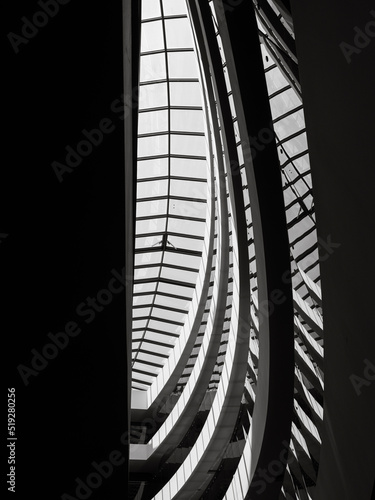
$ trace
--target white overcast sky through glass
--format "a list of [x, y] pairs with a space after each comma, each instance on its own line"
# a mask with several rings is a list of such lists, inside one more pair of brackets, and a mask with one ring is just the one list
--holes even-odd
[[184, 0], [142, 0], [142, 11], [138, 143], [135, 274], [134, 279], [132, 354], [133, 389], [146, 390], [152, 384], [171, 351], [180, 333], [189, 309], [199, 270], [205, 230], [207, 205], [207, 189], [206, 185], [207, 169], [207, 142], [205, 136], [205, 120], [202, 108], [201, 85], [192, 31]]

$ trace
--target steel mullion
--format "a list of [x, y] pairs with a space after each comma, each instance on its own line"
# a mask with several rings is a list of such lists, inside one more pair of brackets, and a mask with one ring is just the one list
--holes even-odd
[[[179, 322], [174, 320], [170, 320], [166, 318], [162, 318], [155, 316], [151, 315], [147, 315], [145, 316], [134, 318], [134, 320], [148, 320], [146, 319], [162, 322], [160, 323], [164, 323], [171, 324], [177, 326], [183, 326], [184, 324], [183, 322]], [[157, 306], [152, 306], [155, 307]]]
[[[206, 203], [207, 201], [206, 199], [196, 198], [192, 198], [174, 195], [173, 195], [169, 198], [180, 201], [193, 202], [202, 203]], [[161, 200], [168, 199], [168, 195], [163, 195], [159, 196], [142, 198], [137, 199], [137, 202], [144, 202], [157, 201]]]
[[[159, 309], [177, 313], [184, 314], [188, 314], [188, 311], [183, 309], [179, 309], [177, 308], [160, 305], [155, 304], [154, 307]], [[152, 307], [151, 304], [148, 304], [144, 305], [133, 305], [133, 309], [141, 309], [143, 308], [148, 309]], [[139, 319], [137, 318], [132, 318], [135, 319]]]
[[[199, 79], [195, 78], [171, 78], [169, 81], [172, 83], [199, 83]], [[164, 77], [163, 79], [153, 80], [149, 80], [141, 82], [140, 81], [140, 86], [150, 85], [163, 83], [167, 83], [167, 81]]]
[[[151, 362], [142, 358], [138, 358], [136, 362], [139, 363], [140, 363], [157, 368], [162, 368], [163, 366], [162, 364], [158, 364], [158, 363]], [[141, 354], [141, 350], [139, 348], [137, 351], [138, 354]]]
[[[185, 181], [198, 182], [205, 183], [208, 181], [205, 179], [193, 177], [189, 177], [173, 176], [171, 174], [170, 179], [173, 180], [178, 180]], [[157, 181], [164, 180], [168, 180], [168, 176], [160, 176], [158, 177], [151, 177], [140, 179], [139, 178], [138, 183]]]
[[134, 367], [134, 363], [138, 362], [138, 360], [134, 359], [133, 360], [133, 364], [132, 371], [138, 373], [148, 376], [153, 377], [157, 377], [157, 374], [145, 371], [146, 370], [142, 370], [135, 368]]
[[165, 49], [167, 50], [161, 49], [157, 49], [153, 51], [149, 51], [143, 52], [139, 55], [143, 56], [146, 56], [160, 54], [168, 53], [185, 52], [192, 52], [195, 50], [192, 48], [176, 48], [174, 49]]
[[[199, 269], [175, 265], [167, 263], [162, 264], [164, 267], [183, 271], [197, 273], [199, 272]], [[138, 265], [134, 266], [134, 269], [146, 269], [160, 266], [160, 263], [156, 263], [152, 264]]]
[[[183, 220], [187, 220], [197, 222], [206, 222], [206, 219], [195, 217], [184, 216], [173, 214], [172, 213], [169, 217], [174, 219]], [[136, 221], [143, 221], [157, 219], [164, 218], [167, 216], [164, 214], [157, 214], [159, 215], [145, 216], [141, 216], [136, 218]]]
[[[179, 335], [171, 332], [164, 331], [154, 328], [147, 328], [147, 330], [145, 330], [145, 333], [149, 332], [154, 333], [156, 333], [167, 336], [168, 337], [179, 338]], [[173, 347], [173, 345], [172, 345], [169, 347]]]
[[163, 131], [153, 132], [138, 134], [138, 139], [141, 138], [146, 138], [160, 136], [169, 134], [170, 135], [176, 135], [193, 136], [197, 136], [204, 137], [204, 133], [202, 132], [186, 131], [170, 130], [168, 131], [167, 130]]
[[[170, 108], [169, 109], [173, 110], [192, 111], [203, 111], [203, 108], [200, 106], [191, 106], [173, 105], [175, 106], [170, 106]], [[168, 110], [168, 107], [169, 106], [158, 106], [160, 107], [145, 108], [139, 109], [139, 113], [151, 112], [164, 111]]]
[[200, 160], [205, 161], [208, 159], [204, 156], [190, 155], [176, 154], [174, 153], [169, 155], [167, 154], [153, 155], [142, 157], [138, 157], [137, 161], [143, 161], [159, 159], [170, 158], [182, 159], [193, 160]]
[[[203, 241], [204, 237], [199, 235], [189, 234], [184, 233], [168, 232], [168, 235], [171, 236], [180, 237], [190, 239], [199, 240]], [[135, 238], [143, 238], [157, 236], [161, 236], [165, 234], [165, 231], [156, 231], [158, 232], [136, 234]]]
[[[169, 15], [164, 17], [166, 19], [176, 19], [187, 18], [187, 15], [185, 14], [178, 14], [174, 15]], [[163, 16], [157, 16], [159, 17], [149, 18], [142, 20], [142, 24], [145, 23], [157, 21], [162, 21], [163, 17]]]
[[161, 357], [167, 359], [168, 359], [169, 356], [165, 354], [159, 353], [154, 352], [143, 349], [134, 349], [131, 351], [137, 351], [140, 353], [141, 353], [154, 356], [157, 357]]

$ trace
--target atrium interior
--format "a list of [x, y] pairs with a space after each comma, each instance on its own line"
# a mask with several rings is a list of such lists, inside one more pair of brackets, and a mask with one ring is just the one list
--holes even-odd
[[1, 281], [5, 291], [2, 306], [11, 326], [6, 334], [7, 384], [17, 392], [17, 491], [20, 498], [104, 500], [373, 500], [375, 460], [374, 213], [375, 13], [373, 0], [334, 0], [327, 2], [288, 0], [113, 0], [106, 2], [55, 0], [6, 2], [5, 61], [9, 67], [4, 77], [6, 112], [3, 118], [8, 156], [1, 172], [5, 195], [1, 212], [10, 218], [1, 225]]
[[[129, 223], [128, 232], [135, 246], [128, 255], [128, 271], [135, 276], [127, 305], [131, 308], [131, 407], [129, 469], [130, 496], [136, 499], [271, 499], [306, 500], [323, 498], [319, 478], [323, 439], [327, 424], [325, 413], [325, 304], [322, 298], [321, 268], [340, 254], [341, 243], [318, 229], [315, 205], [314, 169], [310, 166], [309, 129], [306, 125], [303, 81], [300, 75], [297, 26], [289, 3], [276, 0], [248, 1], [142, 0], [137, 7], [127, 7], [133, 59], [129, 68], [128, 95], [137, 88], [137, 107], [131, 107], [131, 124], [128, 128], [129, 162], [134, 188], [128, 198], [133, 204], [135, 226]], [[363, 366], [370, 373], [375, 367], [366, 357]]]

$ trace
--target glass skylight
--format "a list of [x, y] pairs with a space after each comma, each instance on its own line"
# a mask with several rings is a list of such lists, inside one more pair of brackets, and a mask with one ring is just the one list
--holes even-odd
[[188, 18], [184, 0], [148, 0], [142, 2], [139, 113], [138, 140], [136, 224], [132, 351], [133, 389], [146, 390], [152, 384], [171, 352], [188, 313], [197, 279], [201, 258], [206, 223], [207, 195], [206, 179], [207, 174], [205, 126], [198, 66], [190, 22]]

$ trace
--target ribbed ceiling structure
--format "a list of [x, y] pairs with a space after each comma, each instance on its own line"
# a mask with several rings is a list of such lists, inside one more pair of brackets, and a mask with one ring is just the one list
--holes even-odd
[[[247, 498], [284, 499], [311, 498], [317, 476], [323, 412], [323, 328], [318, 247], [308, 147], [291, 18], [270, 1], [240, 3], [236, 2], [181, 0], [142, 0], [139, 96], [132, 352], [132, 439], [130, 454], [130, 469], [137, 499], [243, 499]], [[284, 452], [288, 459], [266, 484], [260, 472]], [[248, 59], [237, 60], [238, 46], [249, 45]], [[247, 28], [237, 32], [230, 15], [236, 9], [237, 23]]]
[[145, 390], [151, 385], [170, 354], [184, 324], [191, 303], [200, 265], [207, 213], [207, 148], [205, 136], [205, 119], [202, 107], [202, 96], [198, 65], [194, 45], [191, 26], [185, 3], [180, 1], [143, 1], [142, 6], [138, 145], [135, 265], [134, 279], [132, 368], [134, 389]]

